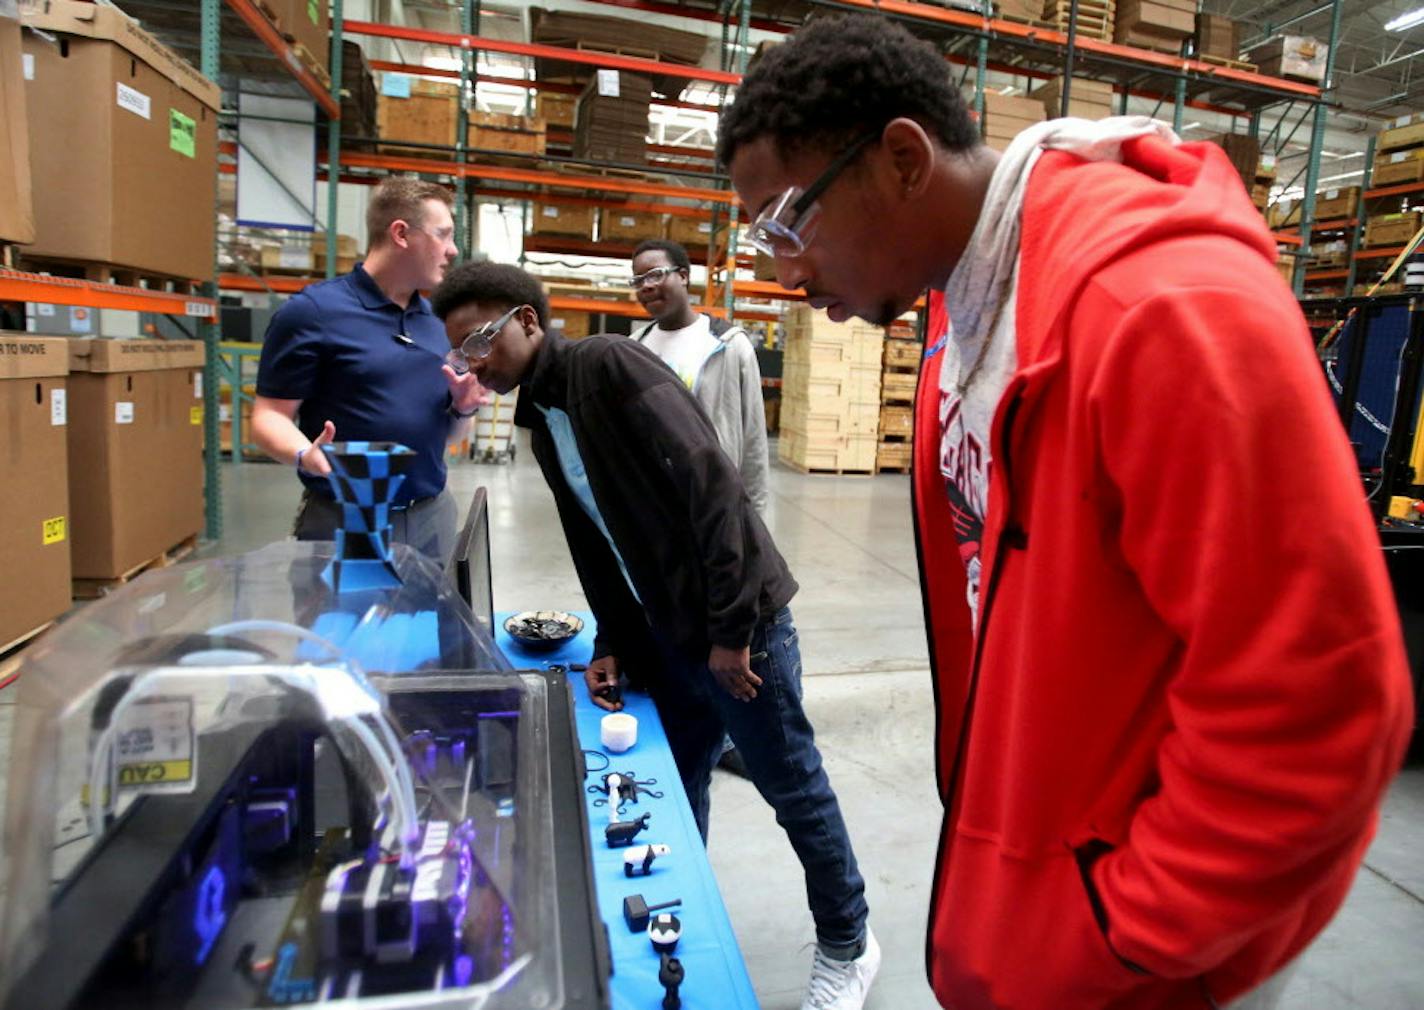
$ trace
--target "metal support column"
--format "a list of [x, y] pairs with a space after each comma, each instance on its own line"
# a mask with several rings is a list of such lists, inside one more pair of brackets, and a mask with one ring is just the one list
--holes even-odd
[[1074, 70], [1077, 33], [1077, 21], [1079, 9], [1078, 0], [1071, 0], [1069, 24], [1067, 36], [1063, 84], [1060, 100], [1059, 118], [1066, 118], [1070, 104], [1071, 82]]
[[1364, 193], [1370, 189], [1377, 136], [1371, 135], [1368, 140], [1365, 155], [1365, 163], [1361, 183], [1361, 197], [1356, 210], [1356, 221], [1351, 233], [1351, 239], [1349, 248], [1348, 273], [1344, 296], [1349, 297], [1353, 295], [1357, 277], [1357, 265], [1356, 254], [1359, 250], [1366, 221], [1366, 215], [1364, 203]]
[[[1301, 235], [1304, 242], [1303, 251], [1308, 251], [1313, 242], [1312, 226], [1314, 222], [1315, 200], [1315, 191], [1318, 184], [1327, 113], [1326, 98], [1334, 86], [1333, 76], [1341, 22], [1341, 0], [1333, 0], [1330, 39], [1320, 97], [1316, 101], [1300, 220]], [[1304, 293], [1305, 271], [1298, 269], [1295, 274], [1294, 289], [1297, 297]], [[1357, 208], [1357, 215], [1363, 212], [1361, 208]]]
[[[326, 232], [327, 236], [326, 277], [333, 278], [337, 275], [338, 247], [338, 203], [340, 170], [341, 124], [340, 119], [328, 118], [327, 161], [328, 166]], [[343, 0], [331, 0], [331, 33], [330, 66], [332, 99], [339, 105], [342, 80], [342, 44], [344, 27]]]
[[[475, 100], [474, 84], [477, 54], [467, 46], [462, 46], [460, 53], [461, 61], [455, 144], [455, 162], [463, 166], [468, 160], [469, 111]], [[455, 177], [455, 227], [456, 243], [462, 260], [471, 259], [471, 236], [468, 183], [463, 171]], [[463, 0], [460, 13], [460, 32], [469, 37], [475, 34], [473, 0]], [[467, 106], [467, 88], [469, 92]]]
[[1178, 76], [1175, 83], [1174, 94], [1173, 119], [1172, 124], [1174, 132], [1180, 137], [1184, 115], [1186, 88], [1186, 76]]
[[[222, 534], [222, 509], [220, 475], [219, 376], [220, 309], [215, 308], [213, 316], [202, 321], [199, 326], [199, 333], [204, 344], [203, 399], [205, 534], [208, 539], [217, 539]], [[220, 34], [221, 0], [201, 0], [201, 72], [216, 83], [220, 75]], [[213, 181], [213, 219], [217, 216], [219, 174], [215, 173]], [[215, 280], [202, 285], [203, 294], [216, 300], [218, 292]], [[219, 273], [216, 242], [213, 252], [213, 278]], [[241, 447], [234, 444], [234, 458], [240, 458]], [[238, 398], [234, 394], [233, 405], [238, 407]]]
[[[734, 319], [735, 297], [735, 278], [738, 243], [737, 229], [739, 220], [739, 205], [734, 202], [729, 206], [724, 303], [728, 320]], [[751, 8], [751, 0], [740, 0], [740, 16], [737, 34], [736, 72], [743, 76], [747, 73]], [[709, 263], [707, 283], [711, 285], [711, 264]], [[715, 231], [711, 238], [715, 250]]]

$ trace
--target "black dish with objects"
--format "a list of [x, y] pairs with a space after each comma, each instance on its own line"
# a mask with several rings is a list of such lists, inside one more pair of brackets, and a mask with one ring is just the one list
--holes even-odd
[[566, 612], [550, 610], [520, 612], [510, 617], [504, 622], [504, 630], [524, 648], [535, 651], [550, 651], [558, 648], [579, 634], [585, 625], [582, 619]]

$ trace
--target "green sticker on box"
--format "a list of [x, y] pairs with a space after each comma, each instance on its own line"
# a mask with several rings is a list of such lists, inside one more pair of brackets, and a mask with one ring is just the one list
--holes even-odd
[[307, 5], [307, 10], [309, 18], [314, 25], [319, 24], [319, 0], [308, 0]]
[[175, 109], [170, 108], [170, 149], [190, 158], [196, 158], [196, 123], [194, 119]]

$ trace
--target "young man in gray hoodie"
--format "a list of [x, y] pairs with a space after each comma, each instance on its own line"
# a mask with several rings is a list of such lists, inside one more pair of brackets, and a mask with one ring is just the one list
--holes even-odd
[[759, 515], [766, 514], [768, 454], [760, 371], [751, 341], [740, 327], [694, 310], [689, 292], [690, 261], [684, 246], [668, 240], [652, 239], [639, 243], [634, 252], [632, 285], [639, 301], [653, 318], [653, 323], [633, 333], [633, 338], [648, 347], [676, 372], [708, 414], [724, 451], [737, 467], [750, 498]]

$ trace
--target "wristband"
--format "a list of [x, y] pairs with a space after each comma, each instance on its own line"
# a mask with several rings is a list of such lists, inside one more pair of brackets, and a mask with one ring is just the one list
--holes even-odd
[[296, 451], [295, 466], [299, 475], [303, 472], [302, 467], [302, 460], [304, 453], [311, 447], [309, 446]]
[[452, 403], [449, 409], [449, 413], [454, 417], [460, 419], [468, 419], [472, 418], [478, 413], [479, 407], [478, 405], [472, 410], [467, 413], [459, 411]]

